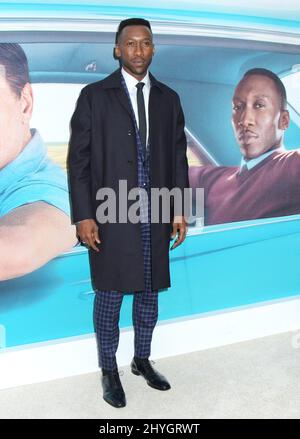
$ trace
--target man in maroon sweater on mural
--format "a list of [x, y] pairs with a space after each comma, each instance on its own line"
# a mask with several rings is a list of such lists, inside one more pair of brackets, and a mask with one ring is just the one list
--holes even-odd
[[205, 212], [204, 223], [207, 225], [262, 218], [291, 215], [300, 213], [300, 150], [285, 150], [283, 144], [284, 131], [288, 128], [290, 119], [287, 109], [286, 90], [280, 78], [269, 70], [257, 68], [247, 71], [236, 87], [233, 98], [232, 123], [235, 135], [243, 157], [240, 167], [211, 166], [191, 167], [189, 173], [191, 187], [203, 187]]

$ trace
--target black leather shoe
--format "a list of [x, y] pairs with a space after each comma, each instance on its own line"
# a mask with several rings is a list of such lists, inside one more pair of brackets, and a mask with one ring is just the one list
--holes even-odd
[[117, 408], [126, 407], [126, 400], [124, 391], [117, 371], [113, 372], [105, 372], [102, 377], [103, 399], [109, 404]]
[[131, 370], [133, 374], [138, 375], [142, 375], [145, 379], [148, 385], [153, 388], [164, 391], [170, 389], [171, 387], [169, 383], [166, 378], [154, 369], [148, 359], [142, 359], [134, 357], [131, 364]]

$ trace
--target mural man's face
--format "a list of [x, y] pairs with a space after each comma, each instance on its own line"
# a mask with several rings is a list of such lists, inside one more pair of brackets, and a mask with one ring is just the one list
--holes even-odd
[[232, 123], [236, 139], [240, 147], [241, 153], [246, 160], [255, 158], [272, 149], [279, 147], [282, 143], [284, 130], [288, 127], [289, 121], [288, 111], [282, 110], [280, 97], [277, 89], [272, 79], [258, 74], [247, 77], [240, 82], [236, 88], [233, 99]]

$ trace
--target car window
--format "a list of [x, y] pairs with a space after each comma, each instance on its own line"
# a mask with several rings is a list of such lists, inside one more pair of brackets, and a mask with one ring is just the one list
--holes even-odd
[[[207, 41], [197, 37], [190, 39], [169, 36], [167, 40], [162, 38], [156, 44], [157, 52], [151, 66], [154, 75], [177, 92], [180, 98], [185, 117], [188, 146], [187, 156], [189, 166], [199, 168], [211, 165], [230, 168], [239, 166], [241, 161], [241, 153], [233, 133], [231, 119], [231, 102], [235, 87], [245, 72], [252, 68], [267, 68], [282, 76], [286, 86], [291, 118], [291, 123], [284, 136], [284, 144], [287, 150], [299, 149], [300, 118], [299, 77], [300, 54], [298, 49], [280, 46], [271, 48], [262, 43], [255, 46], [239, 43], [229, 45], [219, 41]], [[31, 126], [39, 130], [48, 147], [49, 156], [65, 169], [69, 135], [69, 125], [80, 91], [86, 84], [103, 79], [111, 72], [117, 68], [117, 63], [112, 57], [112, 35], [101, 41], [82, 42], [78, 41], [74, 42], [24, 43], [23, 46], [29, 60], [30, 74], [34, 92], [34, 112]], [[195, 176], [195, 184], [206, 189], [207, 194], [211, 192], [204, 181]], [[221, 184], [218, 196], [223, 199], [224, 188]], [[233, 217], [229, 216], [221, 222], [233, 222]], [[199, 176], [208, 171], [198, 169]], [[281, 217], [281, 210], [275, 214]], [[274, 197], [281, 199], [277, 192]], [[242, 209], [235, 207], [239, 214]], [[259, 212], [258, 216], [267, 215]]]
[[[76, 101], [84, 84], [50, 83], [33, 83], [34, 105], [33, 115], [31, 123], [31, 128], [37, 128], [42, 136], [47, 146], [49, 156], [65, 169], [66, 163], [67, 146], [69, 138], [69, 126], [71, 117], [75, 107]], [[59, 101], [56, 99], [59, 95]]]
[[[288, 98], [288, 102], [289, 104], [296, 113], [300, 116], [300, 64], [299, 64], [292, 69], [292, 71], [282, 78], [282, 80], [286, 88]], [[298, 125], [300, 125], [299, 123], [300, 121], [298, 117]]]
[[[69, 130], [70, 119], [74, 111], [77, 99], [81, 90], [86, 84], [70, 83], [36, 83], [32, 84], [34, 96], [34, 107], [31, 125], [32, 129], [37, 127], [47, 146], [49, 156], [57, 163], [61, 165], [65, 170], [66, 162], [67, 149], [70, 131]], [[189, 165], [203, 165], [212, 163], [212, 159], [198, 139], [186, 128], [186, 132], [188, 147], [188, 159]], [[57, 98], [59, 95], [59, 103], [63, 102], [63, 105], [59, 104]]]

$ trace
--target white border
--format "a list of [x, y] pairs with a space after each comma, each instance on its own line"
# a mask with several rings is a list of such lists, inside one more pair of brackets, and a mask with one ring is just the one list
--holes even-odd
[[[198, 315], [192, 318], [161, 322], [157, 326], [154, 334], [151, 359], [163, 358], [216, 347], [280, 333], [299, 330], [291, 339], [291, 345], [295, 348], [300, 348], [300, 297], [296, 297], [247, 307], [242, 307], [221, 312]], [[0, 351], [0, 389], [36, 383], [98, 371], [96, 344], [94, 333], [86, 336], [68, 338], [42, 343], [38, 343], [21, 347], [4, 349]], [[129, 328], [121, 331], [120, 343], [118, 353], [118, 363], [120, 367], [129, 365], [133, 354], [133, 330]]]

